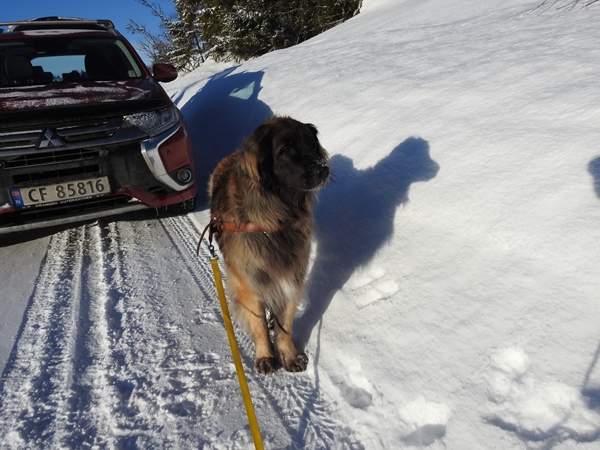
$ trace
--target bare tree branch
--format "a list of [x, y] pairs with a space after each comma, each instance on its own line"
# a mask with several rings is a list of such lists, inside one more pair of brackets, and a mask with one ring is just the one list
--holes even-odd
[[[578, 6], [582, 9], [585, 9], [589, 7], [593, 4], [600, 2], [600, 0], [543, 0], [543, 2], [529, 12], [532, 13], [536, 11], [541, 10], [540, 14], [544, 13], [556, 6], [555, 10], [572, 10]], [[565, 3], [561, 4], [558, 3]]]

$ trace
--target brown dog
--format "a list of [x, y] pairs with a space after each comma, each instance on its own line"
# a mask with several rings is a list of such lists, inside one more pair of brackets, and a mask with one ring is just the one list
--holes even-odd
[[[273, 117], [260, 126], [245, 141], [241, 149], [221, 160], [214, 171], [209, 184], [212, 217], [228, 226], [216, 238], [224, 258], [232, 315], [251, 335], [255, 343], [256, 369], [263, 374], [269, 374], [276, 370], [279, 362], [286, 370], [296, 372], [305, 370], [308, 362], [307, 356], [297, 351], [291, 339], [293, 321], [297, 306], [303, 295], [309, 257], [313, 225], [313, 205], [316, 191], [329, 181], [328, 155], [318, 141], [316, 127], [286, 117]], [[273, 339], [271, 343], [266, 313], [267, 309], [272, 317]]]

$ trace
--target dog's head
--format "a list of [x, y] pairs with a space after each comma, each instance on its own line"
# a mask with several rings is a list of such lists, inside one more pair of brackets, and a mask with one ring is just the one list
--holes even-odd
[[304, 192], [316, 190], [326, 185], [329, 180], [328, 154], [319, 143], [316, 126], [309, 124], [305, 124], [287, 117], [275, 117], [268, 120], [257, 128], [247, 141], [246, 150], [248, 155], [246, 172], [256, 179], [265, 189]]

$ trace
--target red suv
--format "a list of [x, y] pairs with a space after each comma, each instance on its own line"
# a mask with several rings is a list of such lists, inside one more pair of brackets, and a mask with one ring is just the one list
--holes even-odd
[[151, 73], [132, 47], [108, 20], [61, 19], [54, 17], [21, 22], [0, 23], [0, 234], [101, 217], [146, 208], [159, 208], [167, 212], [184, 213], [194, 209], [196, 189], [191, 142], [183, 117], [158, 82], [173, 81], [177, 76], [176, 68], [167, 64], [155, 64]]

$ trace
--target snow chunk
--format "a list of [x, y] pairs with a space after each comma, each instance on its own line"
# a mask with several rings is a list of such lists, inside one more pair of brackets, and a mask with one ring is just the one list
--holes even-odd
[[400, 414], [402, 420], [408, 424], [412, 425], [414, 429], [422, 427], [426, 425], [441, 425], [446, 426], [451, 415], [451, 410], [446, 404], [431, 402], [426, 402], [423, 396], [417, 397], [417, 399], [406, 405], [401, 409]]
[[492, 366], [497, 369], [509, 375], [520, 376], [524, 374], [529, 367], [529, 359], [526, 353], [521, 349], [512, 347], [512, 348], [502, 349], [492, 356]]
[[534, 377], [527, 373], [529, 366], [529, 358], [522, 349], [508, 348], [497, 351], [491, 358], [492, 371], [487, 378], [489, 389], [488, 422], [501, 428], [514, 433], [524, 441], [562, 441], [568, 439], [582, 442], [596, 439], [600, 434], [600, 413], [578, 389], [560, 382], [552, 382], [536, 383]]
[[426, 402], [423, 396], [417, 397], [417, 399], [406, 405], [400, 411], [400, 416], [403, 421], [410, 432], [403, 440], [409, 445], [420, 446], [427, 446], [432, 444], [437, 440], [443, 438], [446, 434], [446, 427], [451, 415], [451, 409], [446, 405], [441, 403], [431, 402]]
[[337, 386], [345, 400], [354, 408], [364, 409], [370, 406], [373, 400], [374, 388], [362, 372], [362, 367], [359, 360], [351, 357], [339, 359], [340, 364], [345, 370], [345, 374], [337, 377], [332, 377], [332, 380]]

